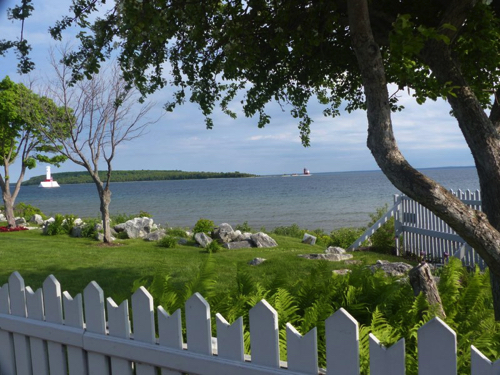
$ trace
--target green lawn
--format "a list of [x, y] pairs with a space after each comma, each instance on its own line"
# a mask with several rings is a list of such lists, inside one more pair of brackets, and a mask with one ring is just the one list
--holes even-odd
[[[106, 297], [110, 296], [118, 301], [129, 297], [134, 280], [144, 277], [150, 277], [157, 273], [170, 274], [175, 287], [182, 288], [185, 282], [193, 278], [201, 265], [209, 255], [202, 249], [194, 246], [180, 245], [172, 249], [161, 248], [154, 243], [138, 240], [119, 240], [117, 246], [108, 247], [90, 239], [72, 238], [66, 235], [52, 236], [43, 236], [39, 230], [17, 232], [0, 233], [0, 282], [2, 286], [13, 271], [19, 271], [25, 280], [34, 290], [40, 287], [47, 276], [53, 274], [61, 283], [63, 291], [67, 290], [73, 295], [81, 292], [89, 282], [95, 280], [103, 288]], [[281, 278], [286, 284], [290, 284], [307, 274], [321, 261], [309, 260], [297, 257], [297, 254], [324, 252], [324, 246], [313, 246], [301, 244], [301, 239], [272, 235], [279, 244], [278, 248], [262, 249], [222, 250], [212, 255], [216, 260], [218, 275], [218, 289], [222, 291], [234, 287], [238, 268], [247, 268], [260, 282], [269, 283], [276, 278]], [[374, 264], [377, 259], [400, 260], [400, 258], [369, 252], [354, 252], [354, 259], [360, 260], [365, 264]], [[268, 261], [257, 267], [250, 266], [246, 263], [256, 257], [264, 258]], [[326, 262], [331, 269], [350, 268], [342, 262]]]

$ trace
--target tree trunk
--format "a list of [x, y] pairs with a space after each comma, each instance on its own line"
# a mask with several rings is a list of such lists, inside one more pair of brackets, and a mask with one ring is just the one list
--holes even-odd
[[429, 265], [426, 263], [422, 263], [410, 270], [409, 275], [409, 280], [414, 292], [415, 296], [418, 296], [422, 292], [430, 305], [435, 307], [439, 316], [444, 319], [447, 317], [444, 311], [438, 290], [430, 269]]
[[102, 187], [99, 191], [100, 201], [100, 209], [102, 217], [104, 236], [104, 240], [103, 238], [104, 243], [110, 243], [113, 241], [111, 240], [110, 221], [109, 206], [111, 199], [111, 191], [108, 189], [102, 189]]
[[4, 191], [2, 195], [4, 204], [5, 206], [5, 215], [8, 223], [8, 227], [16, 227], [14, 209], [14, 203], [15, 201], [8, 191]]

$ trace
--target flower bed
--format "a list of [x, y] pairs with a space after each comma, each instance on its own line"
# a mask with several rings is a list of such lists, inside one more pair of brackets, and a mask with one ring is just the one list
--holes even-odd
[[24, 227], [16, 227], [0, 226], [0, 233], [5, 232], [10, 232], [21, 231], [28, 230], [28, 228]]

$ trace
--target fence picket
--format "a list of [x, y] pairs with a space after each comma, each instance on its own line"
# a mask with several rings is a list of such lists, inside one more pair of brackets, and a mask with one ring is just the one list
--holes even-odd
[[328, 318], [325, 323], [326, 337], [326, 349], [327, 375], [358, 375], [360, 366], [359, 353], [359, 334], [358, 323], [345, 309], [341, 308]]
[[[130, 339], [130, 326], [128, 304], [128, 300], [124, 300], [118, 307], [112, 298], [107, 298], [108, 327], [110, 336], [122, 338], [126, 339]], [[111, 373], [114, 375], [132, 375], [133, 372], [132, 363], [126, 359], [118, 358], [111, 358]]]
[[[88, 332], [106, 335], [104, 301], [104, 295], [102, 290], [98, 284], [93, 280], [84, 290], [84, 300], [85, 314], [86, 328]], [[109, 375], [109, 362], [107, 357], [98, 353], [89, 351], [88, 354], [88, 370], [90, 375]]]
[[374, 335], [370, 333], [369, 336], [370, 360], [370, 375], [401, 375], [405, 373], [405, 342], [404, 337], [389, 348], [384, 347]]
[[[142, 285], [132, 296], [132, 310], [134, 326], [134, 340], [151, 344], [155, 344], [156, 342], [153, 303], [153, 299], [150, 293]], [[156, 371], [154, 366], [138, 363], [136, 363], [136, 375], [156, 375]]]
[[243, 320], [241, 316], [232, 324], [228, 323], [221, 314], [217, 313], [216, 315], [217, 335], [217, 343], [218, 357], [244, 362], [243, 327]]
[[[83, 329], [84, 325], [83, 320], [83, 310], [82, 295], [78, 294], [73, 299], [70, 294], [66, 290], [63, 294], [64, 322], [66, 326]], [[68, 345], [67, 347], [69, 375], [87, 375], [87, 360], [85, 351], [80, 348]]]
[[479, 351], [476, 347], [472, 345], [471, 348], [471, 375], [498, 375], [500, 372], [500, 360], [493, 362], [491, 361]]
[[[47, 322], [63, 325], [62, 310], [61, 289], [60, 284], [54, 276], [50, 274], [43, 283], [43, 288], [45, 313], [45, 317]], [[50, 375], [67, 375], [66, 358], [66, 353], [63, 346], [57, 342], [47, 342], [49, 358]]]
[[[176, 310], [171, 316], [166, 312], [162, 306], [158, 306], [157, 311], [158, 320], [159, 342], [160, 346], [168, 347], [174, 349], [182, 350], [183, 345], [182, 340], [181, 309]], [[177, 371], [165, 368], [161, 368], [161, 375], [181, 375], [182, 373]]]
[[[32, 367], [37, 370], [37, 374], [44, 375], [48, 375], [49, 373], [48, 355], [46, 345], [42, 339], [32, 337], [30, 340], [31, 357], [32, 361]], [[35, 293], [28, 285], [26, 288], [26, 292], [27, 314], [28, 318], [43, 321], [44, 319], [43, 296], [42, 289], [38, 289]]]
[[[11, 314], [20, 317], [26, 317], [26, 310], [25, 287], [24, 280], [16, 270], [9, 278], [9, 291]], [[25, 375], [32, 375], [31, 356], [29, 344], [29, 338], [23, 335], [17, 333], [13, 333], [15, 358], [17, 373]]]
[[198, 293], [194, 293], [188, 300], [185, 305], [186, 325], [187, 347], [189, 351], [197, 353], [212, 355], [211, 328], [210, 307], [204, 298]]
[[288, 368], [289, 370], [306, 374], [317, 375], [318, 371], [317, 337], [317, 331], [316, 327], [303, 336], [288, 322], [286, 326], [287, 330], [287, 356]]
[[456, 354], [457, 350], [456, 343], [456, 335], [454, 331], [442, 321], [439, 317], [435, 317], [418, 330], [418, 363], [419, 375], [457, 375], [457, 363]]
[[[16, 373], [15, 362], [14, 346], [13, 339], [13, 335], [9, 332], [4, 330], [0, 330], [0, 346], [3, 350], [0, 350], [0, 373], [3, 374], [12, 375]], [[10, 313], [9, 286], [6, 282], [0, 289], [0, 313], [9, 315]]]
[[278, 316], [276, 311], [267, 301], [262, 300], [253, 307], [249, 313], [252, 363], [273, 368], [279, 368], [280, 364], [279, 347]]

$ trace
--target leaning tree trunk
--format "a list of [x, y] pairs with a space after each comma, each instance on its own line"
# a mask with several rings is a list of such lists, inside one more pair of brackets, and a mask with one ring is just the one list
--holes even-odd
[[104, 243], [112, 243], [111, 235], [110, 222], [109, 205], [111, 200], [111, 192], [108, 188], [104, 189], [102, 187], [99, 189], [100, 203], [100, 209], [102, 218], [104, 237], [103, 239]]
[[[381, 170], [398, 189], [430, 210], [447, 223], [478, 252], [493, 273], [493, 290], [499, 290], [496, 280], [500, 280], [500, 236], [499, 227], [494, 218], [500, 211], [487, 192], [483, 202], [485, 213], [472, 209], [462, 202], [443, 187], [416, 170], [408, 163], [397, 147], [392, 128], [390, 103], [382, 57], [379, 48], [374, 39], [370, 24], [367, 0], [349, 0], [348, 5], [350, 32], [354, 49], [361, 73], [367, 105], [368, 129], [368, 146]], [[440, 82], [450, 82], [459, 89], [448, 98], [461, 129], [474, 157], [480, 180], [481, 188], [490, 189], [487, 185], [494, 179], [500, 180], [500, 165], [498, 165], [500, 145], [498, 131], [487, 117], [472, 90], [463, 79], [458, 65], [453, 59], [447, 45], [436, 41], [429, 41], [421, 53], [423, 59], [431, 68]], [[463, 22], [453, 7], [442, 21], [459, 27]], [[500, 320], [500, 293], [495, 293], [495, 317]], [[493, 178], [486, 171], [494, 171]]]
[[8, 191], [4, 191], [2, 195], [3, 200], [5, 208], [5, 215], [8, 223], [8, 227], [16, 227], [14, 209], [14, 199]]

